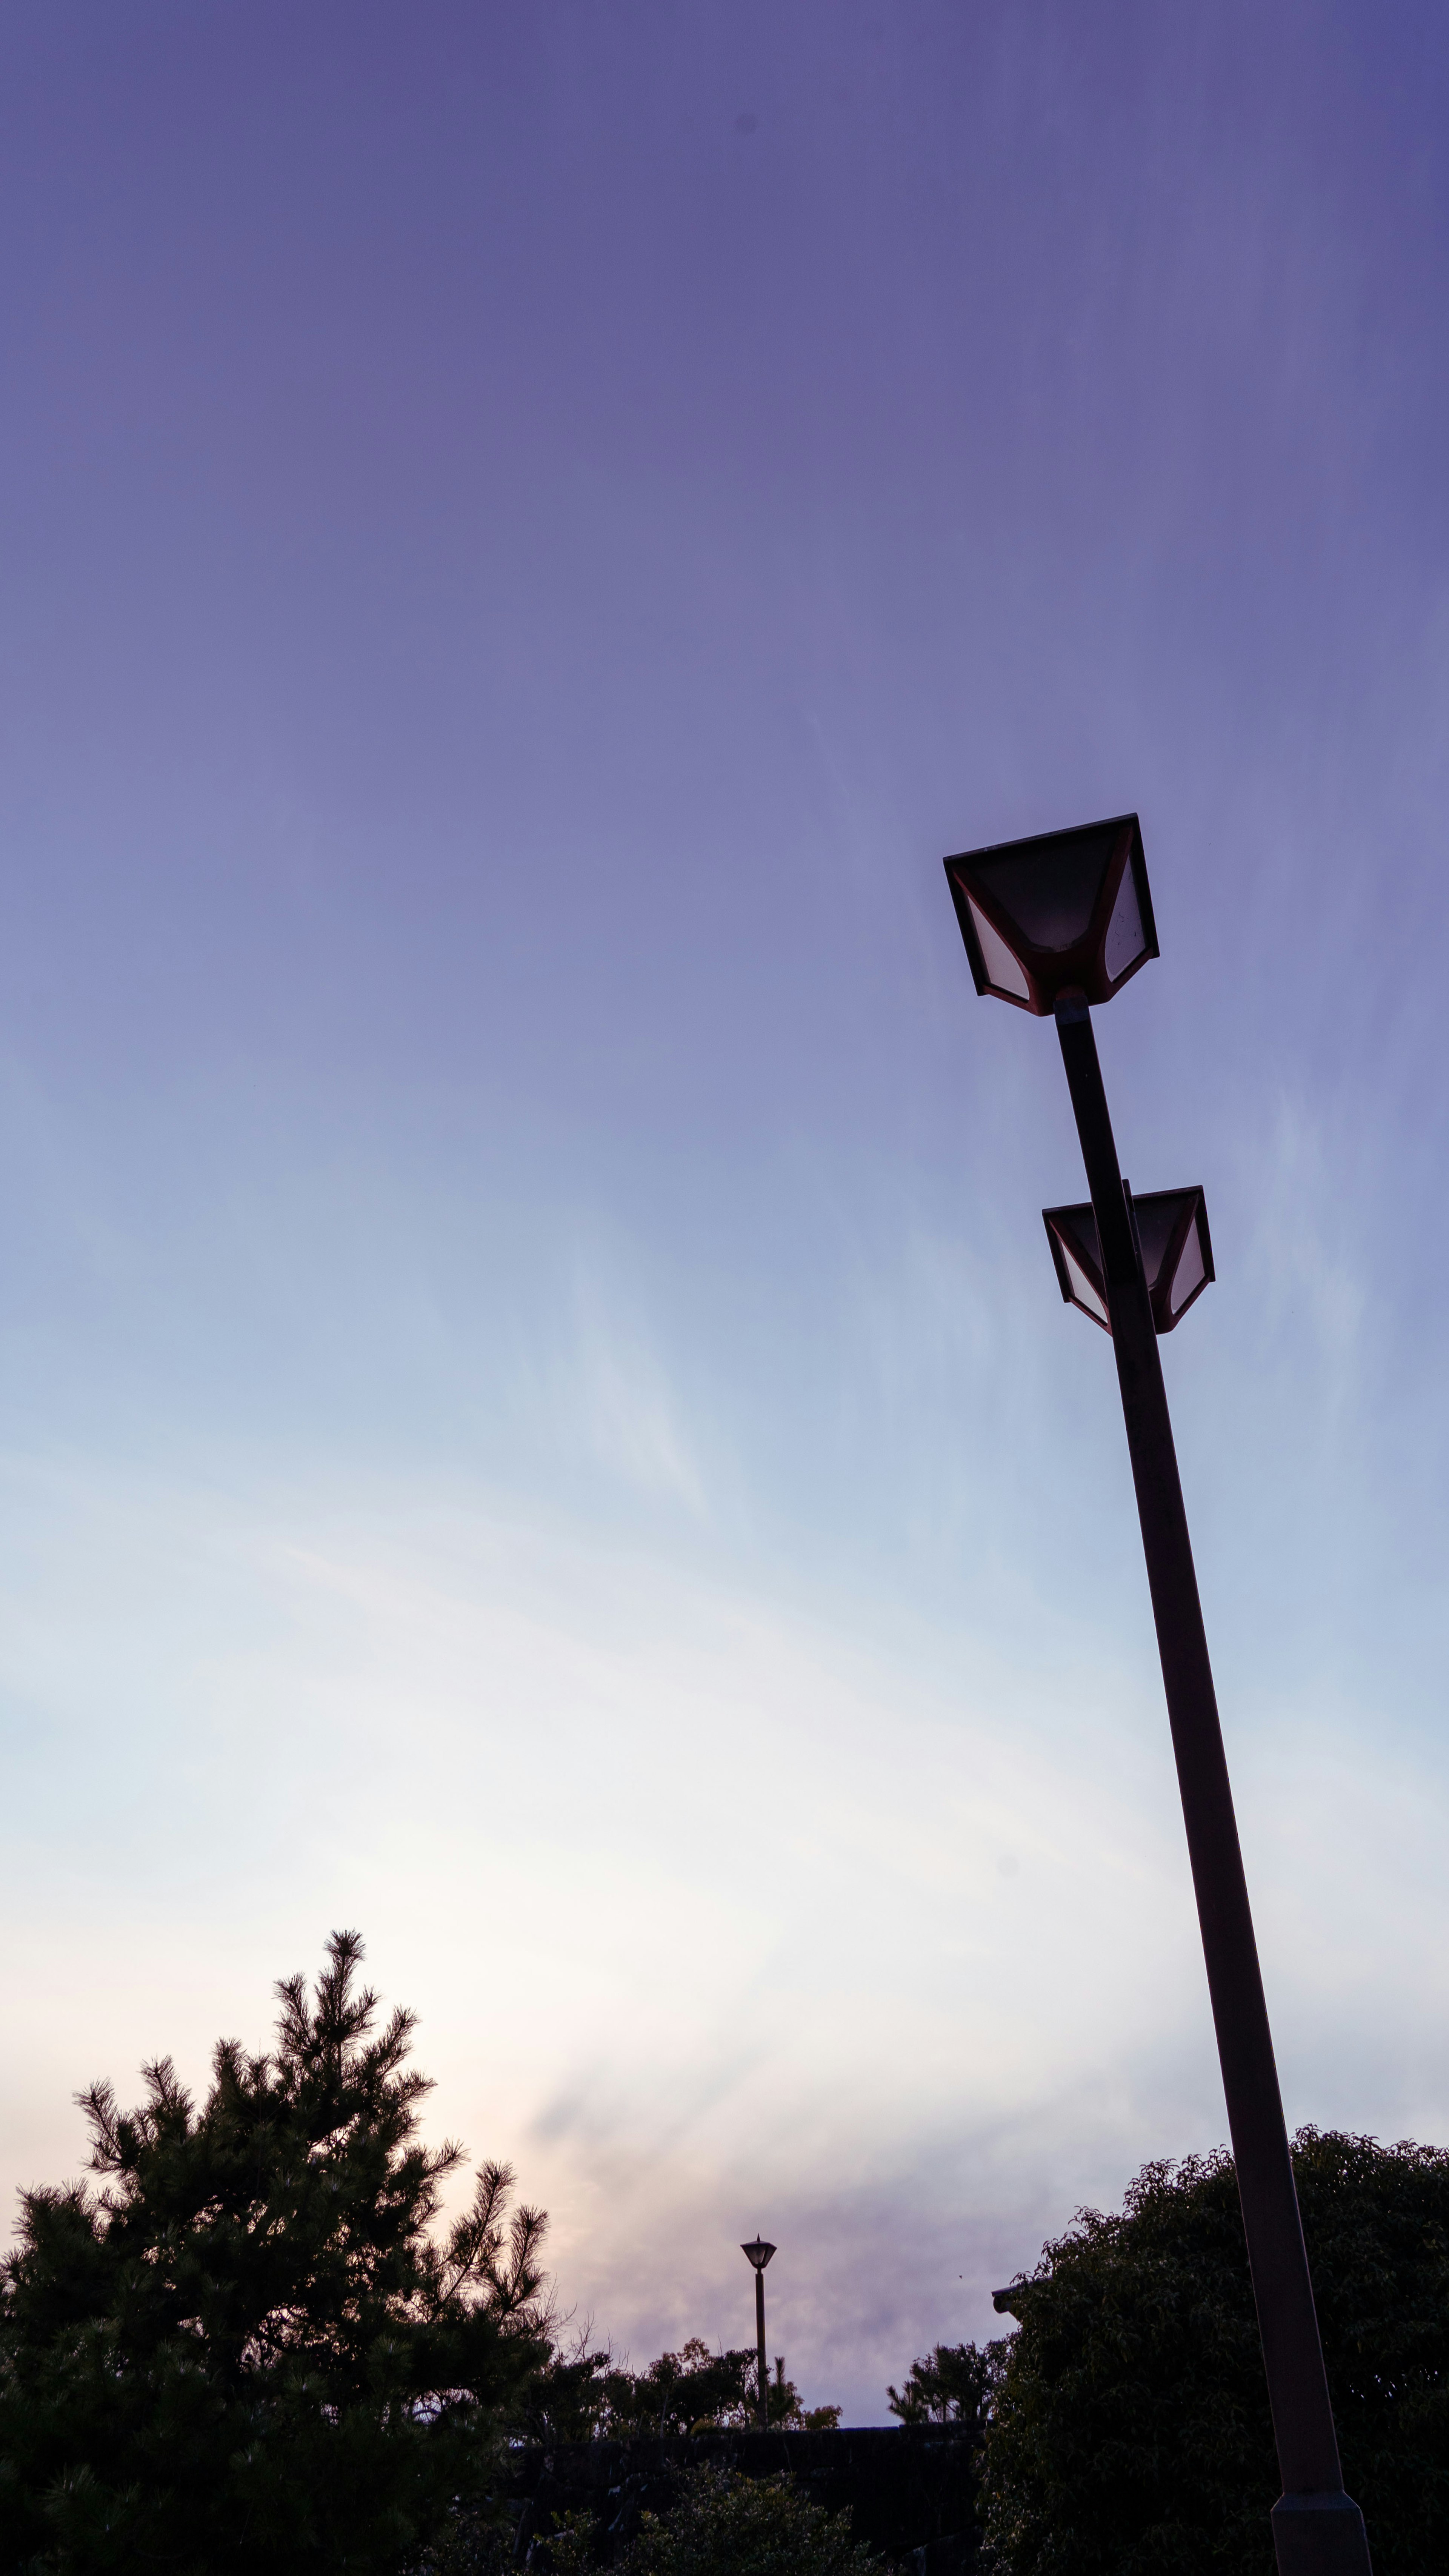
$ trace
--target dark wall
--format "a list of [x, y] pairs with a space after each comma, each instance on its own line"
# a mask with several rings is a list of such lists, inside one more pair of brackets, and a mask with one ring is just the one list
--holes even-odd
[[514, 2457], [509, 2489], [522, 2508], [517, 2549], [519, 2563], [542, 2563], [532, 2544], [547, 2535], [553, 2515], [568, 2510], [596, 2515], [603, 2540], [602, 2563], [610, 2564], [617, 2544], [632, 2534], [643, 2508], [663, 2513], [673, 2501], [681, 2469], [709, 2463], [752, 2478], [788, 2474], [805, 2488], [811, 2501], [832, 2512], [851, 2507], [853, 2534], [883, 2554], [897, 2557], [959, 2537], [961, 2547], [930, 2550], [930, 2576], [951, 2576], [974, 2565], [974, 2492], [970, 2435], [955, 2426], [816, 2432], [746, 2433], [579, 2443], [521, 2450]]

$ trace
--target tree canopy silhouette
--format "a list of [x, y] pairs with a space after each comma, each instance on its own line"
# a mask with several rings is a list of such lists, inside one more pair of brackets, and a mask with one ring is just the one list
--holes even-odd
[[955, 2346], [938, 2344], [930, 2354], [914, 2359], [901, 2389], [888, 2387], [889, 2411], [905, 2424], [954, 2423], [969, 2426], [980, 2439], [988, 2418], [992, 2390], [1003, 2346], [998, 2341], [981, 2348], [968, 2342]]
[[[1226, 2152], [1144, 2167], [1119, 2213], [1081, 2212], [1072, 2231], [1045, 2248], [1035, 2273], [999, 2297], [1021, 2321], [994, 2386], [984, 2472], [993, 2563], [1016, 2576], [1142, 2576], [1169, 2567], [1185, 2576], [1273, 2576], [1268, 2515], [1279, 2486], [1234, 2168]], [[1363, 2506], [1376, 2565], [1410, 2576], [1437, 2576], [1449, 2562], [1449, 2151], [1301, 2129], [1292, 2152], [1348, 2489]]]
[[[754, 2349], [713, 2350], [700, 2338], [690, 2338], [676, 2351], [666, 2351], [637, 2374], [615, 2360], [609, 2348], [591, 2349], [587, 2332], [569, 2349], [556, 2348], [541, 2373], [531, 2382], [515, 2429], [529, 2440], [547, 2444], [601, 2438], [620, 2440], [642, 2435], [675, 2436], [729, 2429], [752, 2430], [758, 2425], [757, 2358]], [[766, 2390], [771, 2428], [824, 2431], [838, 2427], [841, 2409], [833, 2405], [804, 2409], [795, 2383], [787, 2377], [783, 2357], [778, 2356]]]
[[144, 2069], [145, 2100], [126, 2112], [104, 2082], [80, 2097], [91, 2131], [90, 2182], [24, 2193], [19, 2243], [0, 2280], [0, 2568], [66, 2576], [155, 2567], [188, 2576], [217, 2571], [392, 2570], [429, 2540], [454, 2500], [479, 2490], [497, 2437], [547, 2350], [539, 2265], [544, 2213], [509, 2206], [510, 2169], [485, 2163], [465, 2213], [440, 2231], [441, 2187], [464, 2160], [456, 2142], [429, 2149], [416, 2134], [428, 2079], [408, 2064], [415, 2016], [398, 2009], [379, 2027], [378, 1997], [359, 1981], [360, 1936], [341, 1931], [310, 1994], [300, 1974], [279, 1984], [275, 2046], [259, 2057], [224, 2039], [199, 2109], [166, 2059]]

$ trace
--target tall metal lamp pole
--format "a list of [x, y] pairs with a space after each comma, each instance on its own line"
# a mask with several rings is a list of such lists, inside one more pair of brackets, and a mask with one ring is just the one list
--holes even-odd
[[1112, 1335], [1166, 1695], [1283, 2487], [1271, 2519], [1280, 2576], [1372, 2576], [1362, 2514], [1345, 2492], [1158, 1346], [1214, 1274], [1200, 1189], [1135, 1200], [1121, 1177], [1090, 1015], [1158, 951], [1138, 818], [1133, 814], [1078, 830], [988, 848], [946, 860], [946, 870], [978, 991], [1055, 1018], [1092, 1204], [1044, 1212], [1063, 1293]]
[[764, 2270], [777, 2248], [757, 2236], [753, 2242], [743, 2244], [741, 2248], [755, 2271], [756, 2328], [757, 2334], [758, 2376], [757, 2380], [759, 2428], [762, 2432], [768, 2432], [768, 2376], [765, 2327], [763, 2276]]

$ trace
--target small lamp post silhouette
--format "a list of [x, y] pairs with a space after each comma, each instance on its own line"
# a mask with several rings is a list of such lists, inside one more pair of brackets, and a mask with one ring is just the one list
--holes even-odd
[[946, 859], [945, 869], [978, 993], [1055, 1020], [1090, 1190], [1090, 1204], [1043, 1211], [1061, 1292], [1112, 1337], [1177, 1768], [1282, 2481], [1271, 2521], [1280, 2576], [1371, 2576], [1361, 2511], [1345, 2493], [1157, 1340], [1173, 1328], [1214, 1275], [1203, 1195], [1197, 1188], [1134, 1199], [1120, 1172], [1090, 1015], [1159, 952], [1138, 816], [1131, 814], [1077, 829], [990, 847]]
[[753, 2241], [741, 2246], [755, 2273], [756, 2318], [758, 2363], [758, 2396], [759, 2430], [768, 2432], [768, 2376], [765, 2327], [763, 2273], [777, 2247], [758, 2237]]

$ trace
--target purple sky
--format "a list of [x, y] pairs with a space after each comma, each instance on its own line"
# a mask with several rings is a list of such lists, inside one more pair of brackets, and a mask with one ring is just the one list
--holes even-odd
[[170, 2046], [194, 2073], [219, 2028], [261, 2037], [270, 1982], [360, 1921], [378, 1982], [420, 2009], [438, 2126], [513, 2160], [553, 2209], [561, 2294], [640, 2360], [677, 2334], [749, 2335], [744, 2234], [775, 2236], [771, 2315], [806, 2392], [870, 2421], [914, 2350], [989, 2325], [987, 2289], [1146, 2157], [1214, 2143], [1223, 2128], [1109, 1350], [1059, 1304], [1037, 1211], [1082, 1189], [1051, 1032], [975, 1001], [939, 869], [942, 851], [1137, 807], [1163, 952], [1098, 1027], [1124, 1162], [1137, 1187], [1205, 1183], [1220, 1277], [1166, 1358], [1292, 2118], [1449, 2136], [1442, 1692], [1447, 1483], [1443, 817], [1449, 809], [1449, 30], [1430, 7], [663, 5], [12, 4], [0, 35], [0, 848], [0, 1592], [9, 1991], [0, 2158], [11, 2183], [74, 2167], [76, 2086]]

